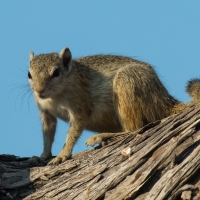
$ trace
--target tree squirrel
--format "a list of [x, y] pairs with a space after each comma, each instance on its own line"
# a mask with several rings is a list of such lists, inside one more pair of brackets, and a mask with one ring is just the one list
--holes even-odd
[[46, 160], [52, 157], [51, 150], [56, 128], [57, 118], [64, 120], [70, 124], [65, 144], [59, 155], [48, 163], [55, 165], [65, 161], [71, 156], [73, 147], [84, 129], [102, 133], [92, 136], [87, 140], [85, 144], [91, 146], [101, 142], [107, 138], [140, 128], [149, 123], [179, 112], [184, 109], [192, 105], [200, 102], [200, 79], [194, 79], [188, 82], [187, 91], [193, 99], [192, 102], [185, 104], [180, 102], [171, 96], [161, 82], [158, 77], [152, 66], [146, 63], [128, 57], [109, 55], [96, 55], [73, 59], [69, 48], [65, 48], [61, 51], [60, 55], [56, 53], [42, 54], [35, 56], [33, 52], [30, 52], [30, 67], [28, 73], [28, 77], [31, 89], [32, 89], [36, 103], [39, 108], [43, 131], [44, 148], [40, 158]]

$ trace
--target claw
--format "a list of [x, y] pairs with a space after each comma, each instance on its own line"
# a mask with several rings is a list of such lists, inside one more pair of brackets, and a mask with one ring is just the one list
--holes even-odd
[[58, 156], [50, 161], [49, 163], [48, 161], [48, 165], [57, 165], [64, 162], [72, 156], [70, 155], [68, 156], [64, 155], [60, 156], [62, 155]]
[[94, 146], [96, 144], [101, 144], [102, 140], [102, 137], [99, 135], [93, 135], [95, 136], [91, 136], [85, 143], [85, 145], [90, 146]]
[[60, 164], [61, 158], [59, 157], [57, 157], [55, 158], [48, 163], [48, 165], [56, 165]]

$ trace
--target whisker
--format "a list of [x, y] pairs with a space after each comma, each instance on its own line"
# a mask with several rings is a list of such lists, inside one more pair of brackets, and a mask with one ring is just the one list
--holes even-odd
[[[26, 75], [25, 77], [27, 78], [27, 74], [28, 69], [24, 70], [25, 69], [22, 69], [16, 65], [13, 65], [24, 74]], [[26, 65], [25, 65], [26, 67], [28, 66]]]
[[29, 100], [32, 94], [32, 90], [27, 80], [28, 76], [28, 69], [27, 64], [25, 68], [22, 64], [23, 67], [19, 68], [21, 67], [15, 65], [15, 69], [16, 68], [19, 70], [15, 72], [10, 72], [12, 75], [20, 77], [20, 80], [22, 80], [22, 83], [15, 83], [7, 85], [5, 86], [9, 88], [8, 91], [9, 91], [7, 96], [6, 99], [10, 98], [14, 93], [15, 108], [20, 108], [21, 111], [22, 107], [24, 107], [25, 103], [25, 102], [28, 96], [28, 109], [30, 109], [30, 105], [29, 105], [30, 100]]
[[16, 108], [17, 106], [17, 102], [19, 98], [20, 97], [21, 97], [20, 110], [23, 105], [23, 102], [26, 95], [31, 91], [30, 88], [23, 88], [23, 90], [21, 90], [18, 94], [16, 98], [15, 105]]
[[[10, 89], [9, 93], [6, 97], [7, 100], [10, 96], [12, 94], [16, 91], [21, 90], [22, 88], [22, 90], [26, 89], [30, 89], [29, 85], [25, 84], [21, 85], [22, 84], [15, 84], [16, 86], [11, 89]], [[11, 85], [6, 85], [9, 86], [13, 86]]]
[[23, 106], [24, 100], [26, 96], [30, 91], [31, 90], [28, 90], [24, 92], [21, 97], [21, 106]]
[[27, 78], [27, 76], [19, 74], [18, 74], [11, 72], [9, 73], [16, 76], [24, 77], [22, 78]]
[[32, 92], [30, 92], [28, 98], [28, 109], [30, 112], [30, 97], [32, 96]]
[[[21, 95], [24, 95], [24, 93], [26, 93], [27, 92], [27, 90], [23, 90], [17, 94], [16, 101], [15, 101], [15, 108], [17, 107], [17, 102], [20, 96], [21, 97]], [[21, 110], [21, 103], [20, 103], [20, 110]], [[21, 102], [21, 101], [20, 101]]]
[[29, 88], [30, 87], [29, 84], [12, 84], [10, 85], [6, 85], [6, 87], [10, 87], [15, 86], [12, 88], [24, 87], [28, 87]]

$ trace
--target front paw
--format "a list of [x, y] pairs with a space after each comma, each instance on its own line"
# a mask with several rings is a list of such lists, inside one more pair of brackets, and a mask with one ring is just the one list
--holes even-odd
[[103, 139], [100, 134], [99, 135], [95, 135], [90, 137], [85, 143], [86, 146], [94, 146], [96, 144], [101, 144], [103, 140]]
[[70, 155], [61, 155], [59, 154], [56, 158], [52, 159], [49, 163], [48, 161], [48, 165], [57, 165], [64, 162], [70, 158], [72, 156]]
[[36, 156], [33, 156], [27, 160], [29, 164], [33, 165], [41, 162], [41, 161], [40, 157]]
[[43, 152], [40, 157], [41, 160], [45, 162], [45, 161], [49, 160], [52, 156], [52, 154], [50, 153]]

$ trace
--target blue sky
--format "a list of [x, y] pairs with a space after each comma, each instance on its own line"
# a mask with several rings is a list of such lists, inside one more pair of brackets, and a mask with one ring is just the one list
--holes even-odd
[[[32, 50], [36, 54], [54, 52], [60, 52], [62, 48], [69, 47], [74, 58], [76, 57], [97, 54], [113, 54], [130, 56], [149, 63], [154, 66], [159, 76], [171, 94], [180, 100], [185, 102], [190, 100], [188, 96], [185, 92], [185, 87], [186, 83], [190, 78], [199, 77], [200, 73], [200, 1], [196, 0], [190, 1], [171, 1], [173, 0], [163, 1], [155, 0], [149, 1], [129, 0], [89, 1], [77, 0], [73, 1], [55, 0], [49, 1], [45, 0], [41, 1], [11, 1], [1, 0], [0, 5], [0, 116], [0, 154], [14, 154], [20, 156], [41, 155], [43, 146], [41, 127], [38, 111], [30, 91], [26, 94], [28, 90], [27, 72], [29, 65], [29, 51]], [[68, 128], [68, 124], [60, 121], [58, 127], [52, 152], [56, 156], [62, 148], [64, 143]], [[74, 149], [74, 153], [86, 149], [84, 142], [92, 133], [84, 132]]]

